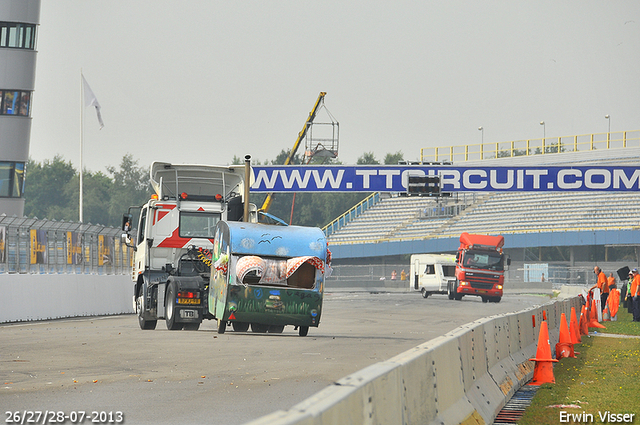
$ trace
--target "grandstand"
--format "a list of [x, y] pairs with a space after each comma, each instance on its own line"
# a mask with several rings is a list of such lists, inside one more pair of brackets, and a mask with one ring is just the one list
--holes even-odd
[[[614, 240], [614, 244], [639, 245], [640, 241], [637, 237], [640, 233], [640, 192], [595, 192], [526, 192], [460, 193], [450, 198], [408, 197], [398, 193], [379, 194], [375, 204], [361, 210], [359, 215], [337, 226], [333, 222], [324, 229], [337, 258], [403, 254], [420, 251], [429, 252], [452, 249], [461, 232], [505, 235], [508, 241], [520, 240], [520, 247], [537, 247], [542, 243], [533, 235], [566, 234], [566, 240], [552, 244], [577, 245], [598, 245], [597, 240]], [[608, 149], [604, 146], [599, 149], [497, 158], [455, 162], [459, 166], [485, 166], [616, 165], [637, 166], [640, 159], [640, 139], [627, 140], [625, 135], [625, 146]], [[416, 241], [434, 241], [417, 246]], [[357, 249], [347, 248], [347, 245], [358, 245]], [[388, 244], [386, 249], [379, 244]]]
[[[460, 236], [461, 232], [499, 234], [551, 231], [581, 230], [585, 231], [630, 228], [640, 228], [640, 193], [589, 193], [575, 192], [571, 193], [497, 193], [476, 197], [477, 203], [467, 204], [457, 202], [438, 204], [433, 198], [381, 197], [379, 203], [370, 208], [339, 231], [329, 235], [330, 244], [350, 243], [362, 241], [375, 243], [384, 240], [402, 240]], [[443, 208], [442, 205], [455, 206], [461, 213], [451, 216], [425, 215], [423, 210]]]

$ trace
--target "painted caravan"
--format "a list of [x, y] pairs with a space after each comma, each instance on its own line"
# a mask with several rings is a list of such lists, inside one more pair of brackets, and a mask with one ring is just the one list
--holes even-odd
[[330, 255], [324, 233], [319, 228], [295, 226], [278, 226], [253, 223], [219, 221], [217, 225], [214, 242], [211, 287], [209, 294], [209, 313], [218, 319], [218, 333], [224, 333], [228, 323], [237, 331], [246, 331], [250, 327], [253, 332], [281, 333], [286, 325], [293, 325], [298, 331], [300, 336], [306, 336], [310, 327], [317, 327], [320, 321], [325, 277], [330, 268]]

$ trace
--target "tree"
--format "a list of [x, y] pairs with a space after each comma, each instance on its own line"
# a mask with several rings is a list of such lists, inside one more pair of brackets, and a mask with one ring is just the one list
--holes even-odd
[[[112, 186], [112, 180], [104, 174], [100, 172], [94, 173], [85, 170], [83, 177], [83, 222], [108, 226], [118, 226], [119, 222], [111, 216], [109, 212], [111, 204], [110, 190]], [[63, 191], [65, 197], [68, 201], [68, 205], [63, 211], [50, 210], [47, 218], [60, 219], [77, 222], [79, 219], [79, 175], [76, 173], [72, 180], [68, 182]]]
[[379, 162], [375, 157], [375, 155], [371, 152], [366, 152], [358, 158], [356, 164], [359, 165], [375, 165], [379, 164]]
[[397, 151], [397, 152], [393, 154], [391, 153], [387, 153], [384, 159], [384, 164], [389, 165], [397, 165], [399, 162], [404, 160], [402, 151]]
[[136, 206], [144, 204], [150, 197], [151, 193], [149, 171], [149, 167], [141, 167], [131, 154], [127, 154], [123, 157], [118, 169], [112, 166], [107, 167], [108, 173], [112, 175], [113, 184], [109, 190], [109, 194], [111, 201], [109, 205], [109, 224], [119, 227], [122, 214], [127, 212], [128, 206]]
[[[285, 162], [287, 157], [289, 156], [290, 150], [282, 149], [280, 153], [277, 155], [275, 159], [271, 161], [272, 166], [273, 165], [284, 165]], [[290, 165], [298, 165], [302, 164], [302, 160], [300, 156], [300, 154], [296, 153], [292, 158], [289, 164]]]
[[[65, 211], [69, 208], [70, 199], [61, 195], [67, 185], [73, 178], [76, 172], [70, 162], [65, 162], [61, 156], [57, 155], [51, 161], [45, 160], [42, 164], [31, 159], [27, 163], [25, 182], [25, 203], [24, 214], [29, 217], [47, 218], [52, 219], [62, 219], [70, 216]], [[56, 211], [56, 218], [50, 215], [50, 211]]]

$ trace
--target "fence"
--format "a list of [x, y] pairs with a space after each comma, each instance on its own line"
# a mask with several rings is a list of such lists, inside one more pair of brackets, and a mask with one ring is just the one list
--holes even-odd
[[130, 274], [133, 262], [133, 250], [120, 242], [120, 229], [98, 225], [30, 218], [8, 217], [3, 214], [0, 218], [0, 274], [86, 274], [109, 275]]
[[421, 148], [420, 160], [424, 162], [439, 161], [459, 162], [466, 161], [472, 161], [505, 157], [512, 157], [573, 152], [581, 152], [606, 149], [621, 149], [638, 147], [640, 142], [640, 130], [590, 134], [558, 137], [547, 137], [543, 138], [493, 143], [487, 143], [453, 146]]
[[[542, 281], [542, 274], [549, 288], [559, 289], [564, 285], [591, 286], [596, 283], [596, 277], [593, 272], [594, 262], [580, 262], [571, 267], [567, 264], [522, 262], [514, 260], [505, 272], [505, 287], [509, 290], [515, 288], [537, 288]], [[384, 286], [388, 287], [393, 284], [400, 288], [409, 286], [410, 261], [387, 263], [381, 262], [362, 265], [344, 264], [333, 264], [331, 276], [326, 279], [328, 288], [359, 286]], [[613, 273], [617, 283], [620, 285], [620, 279], [616, 271], [625, 266], [632, 268], [637, 267], [635, 262], [599, 262], [598, 265], [608, 274]], [[405, 271], [405, 282], [402, 282], [402, 271]], [[392, 278], [394, 270], [396, 278]]]
[[[336, 265], [332, 266], [332, 271], [331, 276], [327, 278], [327, 282], [372, 282], [384, 280], [401, 280], [402, 273], [403, 269], [408, 277], [410, 268], [410, 264], [380, 264], [358, 265]], [[395, 279], [392, 278], [394, 270], [395, 272]]]

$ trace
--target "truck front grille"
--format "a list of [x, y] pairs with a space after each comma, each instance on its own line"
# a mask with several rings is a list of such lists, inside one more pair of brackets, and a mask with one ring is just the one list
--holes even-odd
[[468, 272], [464, 275], [472, 287], [480, 289], [491, 289], [494, 285], [499, 283], [499, 275], [495, 275], [475, 272]]

